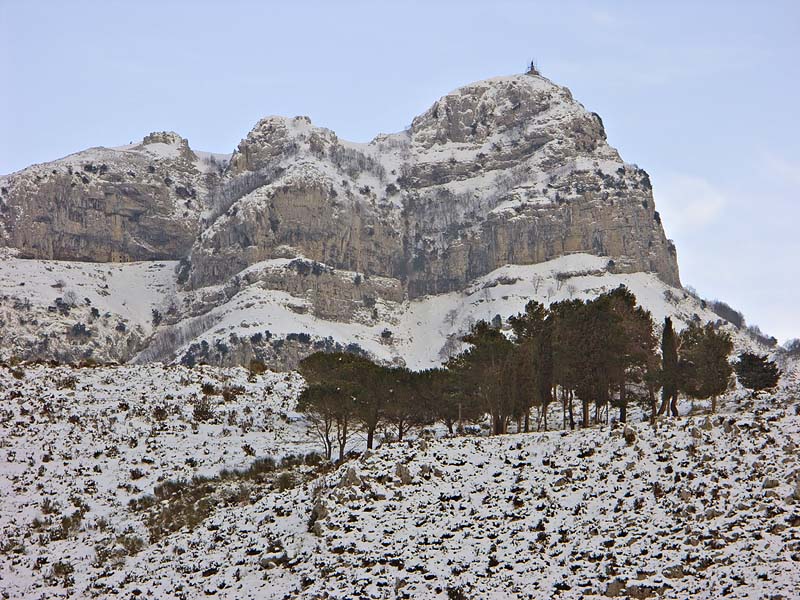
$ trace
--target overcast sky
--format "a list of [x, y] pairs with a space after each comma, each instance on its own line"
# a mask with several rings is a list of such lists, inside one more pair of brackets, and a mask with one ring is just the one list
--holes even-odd
[[486, 77], [523, 71], [533, 57], [544, 75], [568, 87], [585, 107], [602, 115], [610, 141], [626, 160], [647, 169], [668, 236], [676, 241], [682, 278], [705, 297], [722, 299], [744, 312], [748, 322], [783, 340], [800, 335], [800, 230], [800, 101], [800, 2], [510, 2], [461, 0], [457, 2], [336, 2], [70, 1], [0, 0], [0, 174], [93, 146], [127, 144], [154, 130], [176, 130], [196, 149], [229, 153], [262, 115], [305, 115], [346, 139], [365, 142], [378, 133], [400, 131], [439, 97], [456, 87]]

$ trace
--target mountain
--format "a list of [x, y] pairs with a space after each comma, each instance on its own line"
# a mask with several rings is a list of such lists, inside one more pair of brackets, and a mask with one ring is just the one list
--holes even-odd
[[[278, 368], [289, 368], [313, 349], [347, 348], [413, 366], [433, 365], [458, 344], [456, 338], [472, 320], [519, 311], [529, 296], [545, 300], [596, 295], [597, 291], [625, 283], [653, 298], [647, 308], [683, 319], [716, 317], [681, 289], [675, 247], [665, 236], [646, 171], [624, 161], [607, 142], [601, 118], [575, 101], [569, 91], [534, 72], [479, 81], [443, 96], [401, 133], [378, 136], [368, 144], [348, 143], [305, 117], [261, 119], [230, 156], [196, 152], [176, 133], [149, 134], [141, 143], [118, 148], [95, 148], [0, 178], [0, 239], [6, 248], [0, 271], [0, 338], [7, 354], [28, 358], [204, 362], [221, 365], [247, 364], [255, 358]], [[685, 306], [667, 310], [661, 307], [666, 298]]]
[[[462, 423], [453, 431], [431, 419], [397, 442], [387, 409], [402, 401], [394, 388], [374, 397], [386, 404], [371, 446], [351, 416], [317, 419], [298, 402], [307, 384], [294, 369], [301, 358], [317, 350], [345, 350], [418, 370], [439, 364], [465, 348], [461, 338], [479, 318], [501, 323], [532, 299], [545, 303], [591, 298], [624, 284], [659, 324], [669, 315], [676, 327], [713, 320], [731, 334], [737, 350], [767, 350], [732, 308], [705, 302], [680, 284], [675, 248], [664, 234], [647, 174], [609, 147], [600, 117], [585, 110], [566, 90], [533, 72], [474, 83], [444, 96], [402, 133], [379, 136], [366, 145], [347, 142], [303, 117], [262, 119], [230, 156], [198, 152], [177, 134], [159, 131], [128, 147], [91, 149], [0, 178], [0, 594], [4, 598], [507, 598], [643, 598], [794, 597], [800, 583], [800, 472], [796, 441], [800, 434], [799, 359], [775, 353], [785, 373], [776, 389], [756, 395], [734, 385], [714, 401], [681, 399], [678, 415], [649, 420], [649, 397], [630, 391], [628, 422], [620, 425], [596, 403], [595, 425], [568, 431], [573, 389], [549, 403], [535, 403], [540, 431], [493, 436], [486, 419]], [[343, 460], [335, 465], [318, 452], [337, 431]]]

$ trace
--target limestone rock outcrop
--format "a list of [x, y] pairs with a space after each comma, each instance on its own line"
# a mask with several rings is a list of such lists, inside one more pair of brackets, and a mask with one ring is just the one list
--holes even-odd
[[[273, 117], [262, 120], [239, 146], [226, 173], [229, 184], [247, 191], [225, 206], [205, 229], [191, 252], [191, 286], [219, 283], [252, 263], [290, 254], [301, 255], [336, 268], [401, 279], [410, 298], [462, 289], [470, 281], [505, 264], [534, 264], [576, 251], [608, 256], [619, 272], [650, 271], [671, 285], [680, 285], [675, 248], [666, 238], [654, 205], [649, 176], [640, 168], [623, 162], [616, 151], [608, 145], [600, 116], [586, 111], [566, 90], [535, 74], [491, 79], [463, 87], [439, 100], [403, 133], [380, 136], [368, 144], [351, 144], [302, 117], [291, 119]], [[260, 183], [251, 190], [240, 183], [250, 177]]]
[[0, 178], [0, 239], [7, 245], [18, 249], [21, 257], [100, 262], [123, 262], [137, 260], [177, 259], [186, 255], [199, 231], [200, 219], [210, 190], [216, 186], [220, 176], [221, 165], [200, 159], [190, 148], [187, 141], [172, 132], [158, 132], [147, 135], [141, 143], [117, 148], [94, 148], [48, 163], [33, 166], [17, 173]]

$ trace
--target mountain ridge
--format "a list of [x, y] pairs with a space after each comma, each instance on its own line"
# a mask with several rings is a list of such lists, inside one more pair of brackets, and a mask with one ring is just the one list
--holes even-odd
[[[88, 306], [74, 306], [82, 321], [53, 324], [50, 314], [62, 312], [63, 297], [38, 299], [49, 333], [27, 331], [34, 341], [16, 347], [32, 346], [48, 356], [125, 361], [135, 356], [161, 355], [180, 360], [194, 339], [207, 341], [215, 320], [228, 321], [242, 297], [273, 311], [275, 303], [304, 316], [297, 326], [312, 327], [317, 322], [333, 323], [333, 344], [381, 347], [396, 343], [379, 335], [404, 313], [403, 303], [450, 294], [464, 294], [477, 281], [509, 265], [542, 265], [572, 254], [595, 256], [608, 276], [646, 273], [680, 291], [677, 252], [663, 231], [647, 173], [622, 159], [607, 141], [601, 118], [585, 109], [566, 88], [534, 73], [496, 77], [467, 84], [438, 99], [402, 133], [380, 134], [365, 145], [341, 140], [333, 131], [313, 125], [308, 117], [267, 117], [260, 119], [229, 157], [192, 151], [189, 142], [174, 132], [153, 132], [139, 143], [109, 149], [95, 148], [0, 178], [0, 240], [8, 254], [27, 259], [74, 261], [99, 274], [99, 264], [122, 265], [132, 261], [152, 261], [154, 273], [163, 271], [158, 263], [176, 261], [175, 276], [162, 286], [171, 292], [145, 301], [153, 314], [152, 322], [126, 319], [125, 312], [96, 315]], [[254, 349], [236, 333], [235, 338], [214, 341], [213, 347], [226, 348], [205, 358], [217, 364], [246, 363], [254, 359], [289, 369], [307, 349]], [[65, 326], [67, 338], [93, 324], [108, 343], [95, 339], [53, 340]], [[361, 325], [371, 331], [369, 343], [348, 338]], [[269, 322], [268, 312], [247, 321], [257, 328]], [[145, 352], [154, 343], [171, 351]], [[406, 362], [402, 351], [390, 355]], [[58, 352], [43, 350], [55, 342]]]

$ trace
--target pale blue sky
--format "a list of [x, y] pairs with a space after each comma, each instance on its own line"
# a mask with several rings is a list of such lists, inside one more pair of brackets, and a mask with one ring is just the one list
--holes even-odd
[[198, 149], [229, 153], [262, 115], [305, 115], [348, 140], [366, 141], [379, 132], [399, 131], [438, 97], [463, 84], [491, 76], [523, 71], [530, 57], [536, 59], [544, 75], [568, 87], [587, 108], [602, 115], [610, 141], [626, 159], [648, 170], [668, 235], [676, 240], [683, 282], [695, 286], [703, 296], [721, 298], [744, 312], [749, 322], [782, 339], [800, 335], [797, 301], [800, 296], [800, 210], [797, 205], [800, 182], [800, 66], [800, 2], [471, 2], [325, 2], [83, 1], [60, 2], [0, 0], [0, 174], [92, 146], [125, 144], [155, 130], [176, 130]]

